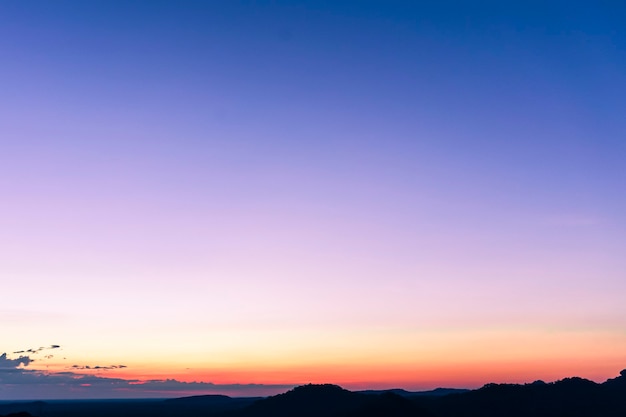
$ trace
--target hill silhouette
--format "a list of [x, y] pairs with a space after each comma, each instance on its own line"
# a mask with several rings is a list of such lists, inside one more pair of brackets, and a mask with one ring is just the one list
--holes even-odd
[[380, 416], [391, 417], [430, 417], [433, 415], [412, 401], [400, 395], [390, 392], [372, 396], [361, 406], [356, 410], [346, 413], [344, 417], [376, 417]]
[[242, 408], [250, 405], [259, 400], [263, 399], [263, 397], [235, 397], [235, 398], [224, 395], [200, 395], [196, 396], [184, 397], [165, 400], [166, 405], [169, 407], [177, 407], [181, 409], [193, 409], [204, 408], [209, 409], [215, 412], [218, 411], [233, 410]]
[[437, 388], [433, 390], [423, 391], [408, 391], [403, 389], [395, 388], [396, 389], [378, 390], [368, 390], [356, 391], [357, 393], [364, 394], [377, 394], [392, 393], [403, 397], [420, 396], [442, 396], [451, 394], [456, 393], [462, 393], [470, 391], [469, 389], [440, 388]]
[[243, 410], [246, 416], [264, 417], [264, 416], [287, 417], [291, 416], [312, 417], [323, 415], [337, 415], [363, 406], [367, 397], [363, 395], [346, 390], [338, 386], [329, 384], [316, 385], [310, 384], [297, 387], [285, 393], [281, 394], [258, 401], [249, 407]]
[[218, 404], [232, 402], [234, 398], [224, 395], [197, 395], [195, 396], [182, 397], [171, 399], [164, 400], [169, 403], [203, 403]]
[[462, 394], [455, 394], [441, 398], [441, 400], [430, 404], [430, 408], [436, 415], [461, 417], [466, 416], [507, 416], [514, 417], [537, 416], [569, 416], [573, 417], [594, 416], [626, 416], [626, 373], [622, 371], [621, 376], [601, 384], [586, 379], [575, 377], [549, 383], [538, 381], [528, 384], [488, 384], [479, 389]]
[[309, 385], [298, 387], [289, 392], [259, 401], [248, 407], [240, 410], [239, 416], [244, 417], [288, 416], [319, 417], [421, 416], [444, 417], [494, 417], [499, 416], [522, 417], [553, 417], [560, 416], [581, 417], [585, 416], [604, 417], [626, 416], [626, 369], [618, 377], [599, 384], [583, 378], [573, 377], [550, 383], [539, 381], [528, 384], [488, 384], [477, 390], [434, 390], [427, 394], [415, 395], [403, 390], [351, 392], [335, 385]]

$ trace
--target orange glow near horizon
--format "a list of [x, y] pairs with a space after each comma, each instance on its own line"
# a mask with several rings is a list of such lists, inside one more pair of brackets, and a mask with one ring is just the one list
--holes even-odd
[[[102, 344], [90, 351], [85, 343], [94, 343], [92, 338], [76, 338], [76, 344], [54, 350], [54, 355], [38, 352], [33, 362], [19, 368], [70, 378], [76, 385], [93, 383], [85, 375], [116, 379], [109, 396], [179, 396], [209, 394], [223, 394], [233, 396], [261, 396], [278, 394], [294, 386], [310, 383], [332, 383], [351, 390], [402, 388], [413, 392], [441, 387], [454, 388], [477, 388], [488, 383], [529, 383], [539, 379], [550, 382], [569, 377], [577, 376], [600, 382], [616, 377], [626, 366], [626, 337], [609, 330], [595, 329], [519, 328], [504, 329], [500, 327], [419, 329], [397, 325], [393, 327], [367, 327], [343, 329], [320, 328], [310, 329], [287, 328], [263, 332], [255, 329], [192, 334], [188, 339], [180, 337], [176, 340], [162, 337], [163, 343], [150, 342], [153, 350], [142, 349], [141, 334], [128, 334], [124, 348], [116, 350], [114, 344]], [[97, 391], [102, 384], [82, 385], [81, 389]]]
[[[511, 332], [505, 335], [486, 332], [478, 337], [475, 331], [472, 338], [457, 334], [434, 337], [427, 348], [403, 338], [390, 339], [387, 345], [373, 345], [365, 349], [359, 347], [360, 337], [354, 337], [352, 358], [341, 352], [336, 352], [334, 357], [329, 350], [290, 352], [279, 357], [267, 346], [268, 351], [259, 351], [244, 357], [224, 357], [218, 362], [208, 362], [201, 356], [190, 355], [188, 361], [197, 365], [189, 366], [179, 361], [127, 361], [126, 368], [106, 370], [84, 370], [79, 372], [105, 377], [131, 380], [174, 379], [185, 382], [210, 382], [216, 384], [275, 384], [296, 385], [308, 383], [333, 383], [352, 389], [381, 388], [430, 389], [438, 387], [476, 388], [490, 382], [503, 383], [526, 383], [539, 379], [551, 381], [573, 376], [580, 376], [600, 382], [617, 375], [626, 365], [626, 341], [608, 334], [583, 332]], [[46, 366], [49, 372], [68, 371], [67, 367], [60, 363], [52, 363]]]
[[143, 367], [120, 369], [97, 372], [84, 372], [108, 378], [119, 378], [129, 380], [175, 379], [182, 382], [211, 382], [215, 384], [288, 384], [299, 385], [309, 383], [334, 383], [349, 389], [386, 388], [401, 388], [417, 390], [441, 387], [476, 388], [490, 382], [503, 383], [527, 383], [540, 379], [548, 382], [572, 376], [579, 376], [600, 382], [618, 375], [626, 362], [617, 360], [591, 363], [585, 366], [578, 360], [560, 360], [550, 359], [501, 363], [495, 362], [473, 363], [402, 365], [361, 364], [342, 365], [290, 366], [261, 366], [253, 368], [206, 369], [177, 371]]

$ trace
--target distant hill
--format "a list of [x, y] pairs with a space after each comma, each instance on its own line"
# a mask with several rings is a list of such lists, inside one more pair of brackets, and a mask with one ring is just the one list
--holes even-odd
[[223, 395], [200, 395], [196, 396], [183, 397], [165, 400], [165, 402], [168, 406], [175, 405], [187, 405], [196, 407], [199, 406], [205, 406], [213, 408], [228, 409], [232, 409], [244, 407], [264, 398], [265, 397], [231, 397]]
[[233, 398], [225, 395], [198, 395], [194, 396], [182, 397], [170, 399], [166, 399], [165, 402], [170, 403], [206, 403], [215, 404], [226, 403], [234, 400]]
[[42, 407], [45, 406], [46, 403], [42, 401], [19, 401], [17, 402], [8, 402], [0, 404], [0, 417], [28, 417], [37, 416], [41, 414]]
[[539, 381], [528, 384], [488, 384], [477, 390], [444, 389], [413, 393], [400, 389], [384, 391], [371, 391], [351, 392], [335, 385], [309, 385], [298, 387], [286, 393], [258, 401], [238, 413], [238, 417], [285, 417], [290, 416], [313, 417], [368, 417], [372, 416], [399, 417], [473, 417], [477, 416], [488, 417], [556, 417], [560, 416], [579, 417], [626, 417], [626, 369], [617, 377], [600, 384], [578, 377], [568, 378], [550, 383]]
[[357, 391], [355, 392], [363, 394], [376, 395], [386, 393], [392, 393], [403, 397], [420, 396], [441, 396], [453, 394], [465, 393], [471, 391], [468, 389], [442, 388], [437, 388], [433, 390], [423, 391], [407, 391], [403, 389], [374, 390], [368, 390]]
[[311, 384], [297, 387], [285, 393], [264, 399], [256, 402], [242, 411], [247, 416], [263, 417], [267, 416], [278, 417], [289, 417], [293, 416], [306, 417], [314, 417], [322, 415], [333, 415], [357, 409], [365, 404], [366, 396], [346, 390], [338, 386], [329, 384], [317, 385]]

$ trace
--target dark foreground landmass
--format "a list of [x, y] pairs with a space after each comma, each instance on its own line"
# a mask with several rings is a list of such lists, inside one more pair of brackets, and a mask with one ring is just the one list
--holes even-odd
[[529, 384], [488, 384], [478, 390], [464, 390], [442, 389], [424, 392], [411, 392], [400, 390], [351, 392], [334, 385], [307, 385], [298, 387], [286, 393], [266, 398], [234, 398], [218, 395], [197, 396], [165, 400], [49, 401], [4, 403], [0, 405], [0, 416], [21, 417], [111, 417], [175, 416], [186, 417], [366, 417], [382, 416], [389, 417], [528, 417], [626, 417], [626, 369], [617, 377], [600, 384], [577, 377], [565, 379], [551, 383], [539, 381]]

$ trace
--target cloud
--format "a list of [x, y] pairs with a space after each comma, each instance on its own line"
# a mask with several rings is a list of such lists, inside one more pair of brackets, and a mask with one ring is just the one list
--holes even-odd
[[31, 400], [44, 399], [116, 398], [174, 397], [203, 394], [223, 394], [233, 396], [264, 396], [277, 394], [293, 388], [295, 384], [274, 384], [270, 385], [260, 384], [217, 384], [209, 382], [185, 382], [172, 379], [156, 379], [148, 380], [113, 378], [71, 371], [55, 372], [48, 372], [14, 367], [13, 369], [0, 370], [0, 400], [10, 400], [25, 399]]
[[46, 350], [57, 349], [61, 347], [60, 345], [49, 345], [51, 346], [44, 347], [40, 347], [35, 349], [33, 348], [30, 349], [17, 351], [13, 352], [13, 354], [18, 354], [27, 353], [36, 354], [44, 350]]
[[[19, 354], [20, 356], [14, 359], [8, 358], [7, 353], [3, 353], [0, 357], [0, 370], [14, 369], [20, 366], [27, 367], [30, 363], [35, 362], [35, 359], [31, 359], [31, 355], [36, 355], [42, 351], [55, 349], [59, 349], [61, 345], [51, 345], [46, 347], [33, 348], [12, 352], [12, 354]], [[53, 355], [45, 355], [43, 359], [49, 359], [53, 358]], [[26, 353], [30, 355], [21, 355]]]
[[27, 366], [34, 361], [30, 357], [26, 356], [20, 356], [15, 359], [9, 359], [6, 353], [3, 353], [0, 357], [0, 370], [7, 369], [17, 369], [20, 365]]
[[127, 368], [127, 366], [125, 365], [120, 365], [100, 366], [101, 365], [96, 366], [92, 366], [72, 365], [71, 369], [78, 370], [105, 370], [120, 369]]
[[[170, 397], [203, 394], [222, 394], [234, 396], [264, 396], [277, 394], [292, 388], [296, 384], [217, 384], [210, 382], [185, 382], [174, 379], [156, 379], [146, 380], [105, 377], [96, 373], [102, 371], [127, 368], [126, 365], [93, 366], [89, 365], [74, 365], [66, 371], [52, 372], [37, 369], [25, 368], [34, 361], [28, 356], [20, 356], [14, 359], [8, 358], [5, 352], [0, 357], [0, 400], [39, 399], [106, 398]], [[31, 349], [17, 352], [37, 353], [42, 350], [59, 348], [54, 345], [48, 348]]]

